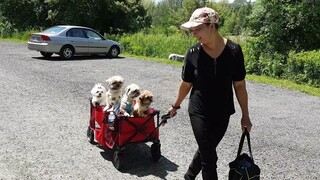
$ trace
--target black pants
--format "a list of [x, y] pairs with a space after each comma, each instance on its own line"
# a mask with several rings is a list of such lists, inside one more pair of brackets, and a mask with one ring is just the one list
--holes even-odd
[[202, 174], [203, 180], [217, 180], [218, 178], [216, 169], [217, 167], [216, 163], [218, 159], [216, 149], [217, 146], [222, 139], [227, 129], [229, 123], [230, 115], [218, 115], [210, 117], [205, 118], [200, 116], [190, 114], [190, 118], [192, 127], [196, 140], [198, 144], [198, 149], [195, 154], [187, 172], [184, 177], [187, 180], [194, 180], [202, 169]]

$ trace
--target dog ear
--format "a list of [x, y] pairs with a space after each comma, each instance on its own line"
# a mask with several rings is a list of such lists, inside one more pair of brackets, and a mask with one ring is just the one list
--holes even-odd
[[130, 91], [130, 88], [127, 88], [126, 93], [127, 95]]
[[137, 91], [137, 96], [140, 96], [141, 94], [140, 90]]
[[92, 88], [90, 92], [91, 92], [91, 93], [93, 96], [96, 92], [97, 88], [97, 84], [95, 84], [93, 88]]
[[91, 93], [93, 96], [95, 92], [95, 88], [94, 87], [91, 91]]

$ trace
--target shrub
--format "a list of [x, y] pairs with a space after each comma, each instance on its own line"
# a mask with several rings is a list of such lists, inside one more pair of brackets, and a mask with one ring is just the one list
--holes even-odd
[[251, 38], [241, 44], [242, 45], [242, 49], [244, 54], [245, 62], [247, 73], [251, 74], [262, 75], [263, 73], [263, 67], [260, 61], [260, 56], [262, 51], [263, 53], [266, 48], [265, 46], [262, 42], [261, 44], [260, 38], [256, 37], [255, 38]]
[[12, 24], [7, 21], [2, 21], [4, 22], [0, 22], [0, 38], [8, 38], [12, 37], [12, 34], [17, 31], [13, 28]]
[[139, 32], [140, 33], [123, 35], [119, 40], [119, 41], [123, 47], [125, 52], [137, 55], [140, 55], [152, 57], [167, 58], [169, 54], [174, 53], [184, 55], [189, 47], [195, 43], [196, 43], [195, 38], [186, 34], [181, 33], [171, 34], [173, 35], [158, 34]]
[[316, 87], [320, 87], [320, 51], [312, 50], [314, 51], [303, 52], [297, 53], [293, 51], [289, 53], [287, 66], [286, 71], [286, 75], [288, 78], [293, 80], [298, 83], [307, 83]]

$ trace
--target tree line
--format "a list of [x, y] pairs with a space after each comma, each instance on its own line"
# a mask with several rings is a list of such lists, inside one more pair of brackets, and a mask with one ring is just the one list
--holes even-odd
[[266, 44], [266, 49], [283, 53], [289, 50], [295, 50], [299, 51], [308, 50], [319, 49], [320, 31], [320, 1], [316, 0], [257, 0], [252, 2], [249, 0], [236, 0], [232, 3], [228, 3], [227, 0], [223, 0], [218, 3], [211, 0], [163, 0], [156, 4], [154, 0], [31, 0], [0, 0], [0, 26], [1, 32], [12, 30], [25, 31], [31, 29], [41, 29], [60, 24], [70, 24], [88, 26], [98, 30], [102, 33], [116, 34], [129, 33], [135, 33], [147, 28], [156, 27], [163, 33], [172, 33], [182, 22], [187, 21], [194, 9], [203, 6], [211, 7], [218, 11], [221, 16], [220, 27], [221, 33], [225, 35], [240, 35], [254, 37], [262, 37], [262, 41]]

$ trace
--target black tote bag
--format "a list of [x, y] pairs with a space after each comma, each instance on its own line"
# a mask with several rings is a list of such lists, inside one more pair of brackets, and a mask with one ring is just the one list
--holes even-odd
[[[235, 160], [229, 163], [230, 170], [229, 171], [229, 180], [259, 180], [260, 178], [260, 168], [254, 162], [251, 149], [250, 138], [249, 132], [248, 132], [246, 128], [241, 137], [241, 138], [238, 150], [237, 156]], [[244, 153], [241, 154], [242, 149], [244, 142], [246, 136], [247, 138], [249, 149], [250, 157], [248, 154]]]

